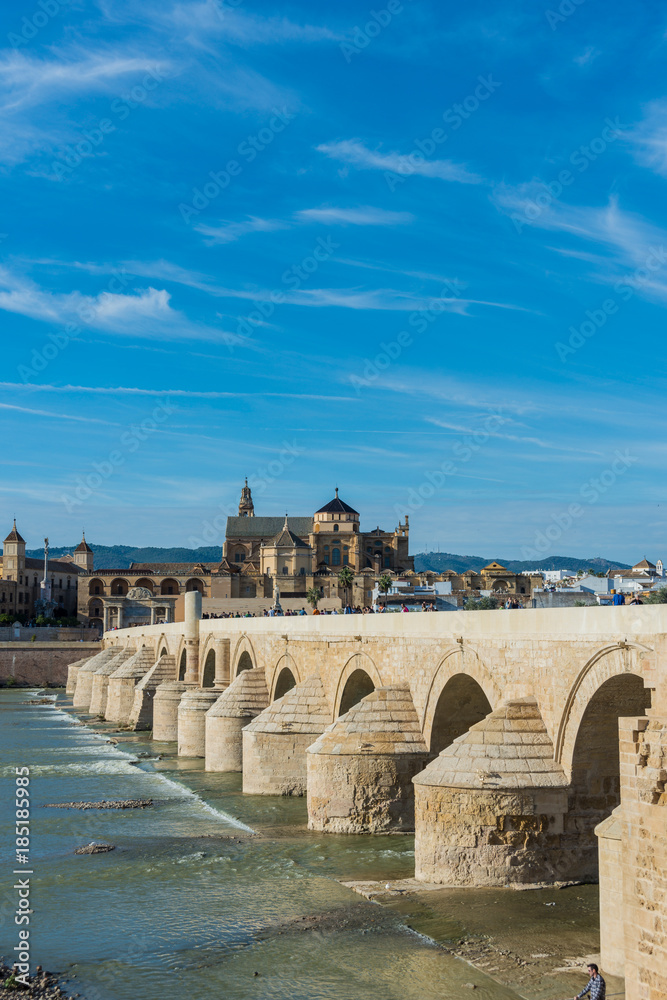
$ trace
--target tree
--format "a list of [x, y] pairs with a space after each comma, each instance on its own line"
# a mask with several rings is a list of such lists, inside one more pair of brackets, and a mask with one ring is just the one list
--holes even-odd
[[345, 605], [349, 604], [349, 592], [354, 580], [354, 575], [349, 566], [345, 566], [338, 575], [339, 584], [344, 588], [345, 601]]
[[312, 587], [307, 590], [306, 595], [306, 600], [313, 608], [315, 610], [321, 597], [320, 591], [316, 587]]
[[469, 597], [464, 606], [464, 610], [489, 610], [499, 608], [495, 598], [487, 597], [483, 597], [477, 600], [471, 597]]
[[379, 590], [382, 594], [386, 595], [391, 588], [393, 582], [391, 577], [387, 573], [383, 573], [378, 580], [378, 586]]
[[662, 587], [656, 591], [651, 592], [645, 599], [644, 603], [649, 604], [658, 604], [667, 603], [667, 587]]

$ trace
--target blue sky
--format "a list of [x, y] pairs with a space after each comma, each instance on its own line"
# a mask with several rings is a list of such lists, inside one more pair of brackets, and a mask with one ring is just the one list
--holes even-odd
[[232, 513], [245, 475], [254, 487], [257, 514], [310, 513], [330, 498], [336, 485], [370, 528], [410, 516], [412, 547], [538, 560], [546, 552], [627, 559], [664, 557], [665, 378], [662, 368], [667, 277], [667, 97], [664, 90], [667, 14], [656, 5], [584, 2], [440, 4], [426, 0], [270, 5], [262, 2], [42, 1], [3, 6], [0, 34], [0, 315], [4, 359], [0, 399], [3, 451], [2, 507], [7, 527], [15, 513], [28, 544], [75, 542], [83, 525], [92, 543], [177, 545], [220, 544], [225, 513]]

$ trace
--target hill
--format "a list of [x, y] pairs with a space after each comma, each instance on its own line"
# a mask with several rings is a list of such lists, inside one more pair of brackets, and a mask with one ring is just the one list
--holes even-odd
[[[127, 569], [132, 562], [219, 562], [221, 558], [221, 546], [202, 547], [195, 549], [175, 547], [171, 548], [151, 547], [140, 548], [122, 545], [106, 546], [90, 544], [94, 554], [94, 563], [96, 569]], [[499, 562], [513, 572], [519, 572], [537, 569], [568, 569], [574, 571], [592, 569], [596, 572], [606, 572], [609, 568], [628, 569], [627, 564], [598, 557], [587, 559], [557, 556], [550, 556], [532, 561], [521, 561], [498, 558]], [[452, 570], [459, 574], [469, 570], [478, 571], [495, 558], [436, 552], [415, 554], [415, 569], [419, 572], [430, 570], [436, 572]], [[50, 548], [50, 557], [55, 558], [73, 552], [76, 545]], [[43, 558], [43, 549], [26, 550], [26, 555], [33, 558]]]
[[[202, 547], [197, 549], [148, 547], [140, 548], [122, 545], [106, 546], [91, 544], [94, 554], [94, 565], [96, 569], [127, 569], [132, 562], [157, 562], [161, 563], [174, 562], [219, 562], [221, 558], [221, 546]], [[49, 551], [50, 557], [55, 559], [63, 555], [73, 552], [76, 545], [61, 547], [52, 547]], [[43, 548], [34, 550], [26, 550], [26, 556], [43, 559]]]
[[[520, 572], [538, 569], [549, 570], [571, 570], [575, 572], [580, 569], [586, 571], [591, 569], [595, 572], [605, 572], [609, 569], [629, 569], [628, 564], [597, 557], [586, 559], [557, 556], [546, 556], [532, 561], [519, 561], [493, 557], [508, 569], [514, 572]], [[491, 558], [435, 552], [415, 554], [415, 569], [419, 572], [427, 571], [442, 572], [446, 570], [453, 570], [457, 573], [462, 573], [468, 570], [478, 571], [493, 560]]]

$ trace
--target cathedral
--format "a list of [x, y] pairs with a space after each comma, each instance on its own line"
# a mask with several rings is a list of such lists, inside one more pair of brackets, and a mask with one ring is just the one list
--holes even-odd
[[337, 487], [334, 497], [311, 516], [256, 516], [250, 488], [246, 482], [241, 493], [238, 516], [228, 518], [221, 562], [213, 590], [214, 596], [225, 598], [270, 597], [277, 582], [283, 597], [304, 598], [308, 588], [316, 587], [325, 598], [338, 596], [338, 575], [345, 566], [355, 575], [354, 600], [358, 603], [368, 603], [366, 591], [372, 590], [372, 581], [386, 571], [398, 575], [414, 569], [413, 559], [409, 554], [409, 526], [407, 518], [392, 531], [385, 531], [378, 527], [368, 531], [360, 531], [360, 513], [341, 499]]

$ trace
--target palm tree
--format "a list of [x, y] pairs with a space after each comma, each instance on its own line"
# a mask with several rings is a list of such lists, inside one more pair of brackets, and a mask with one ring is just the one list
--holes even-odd
[[378, 580], [378, 588], [380, 592], [386, 596], [392, 585], [392, 579], [387, 573], [383, 573]]
[[349, 604], [348, 593], [354, 581], [354, 575], [349, 566], [345, 566], [338, 575], [339, 584], [344, 587], [345, 601], [345, 605]]
[[318, 603], [321, 598], [321, 595], [319, 589], [315, 587], [312, 587], [307, 590], [306, 595], [306, 600], [312, 607], [314, 611], [317, 607]]

